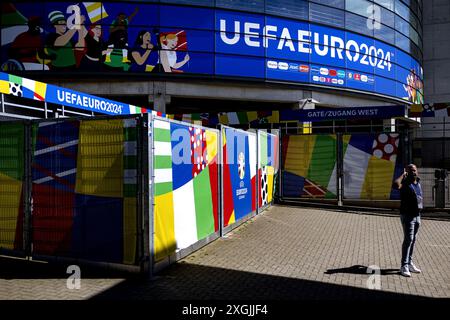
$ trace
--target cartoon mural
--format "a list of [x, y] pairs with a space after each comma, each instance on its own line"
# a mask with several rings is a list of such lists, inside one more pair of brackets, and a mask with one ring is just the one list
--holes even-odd
[[415, 70], [416, 69], [411, 69], [406, 79], [407, 85], [404, 84], [403, 86], [408, 95], [408, 96], [404, 98], [415, 104], [421, 104], [424, 102], [423, 93], [423, 82]]
[[179, 69], [183, 66], [190, 60], [189, 54], [186, 54], [182, 60], [178, 62], [177, 51], [187, 51], [187, 45], [186, 34], [184, 30], [174, 33], [162, 33], [160, 36], [161, 49], [160, 54], [160, 58], [159, 63], [161, 64], [163, 72], [183, 72]]
[[[96, 72], [163, 73], [176, 73], [251, 78], [273, 81], [284, 81], [363, 91], [395, 97], [415, 103], [423, 103], [423, 72], [419, 61], [410, 54], [391, 44], [377, 42], [371, 37], [330, 27], [320, 26], [310, 22], [293, 21], [282, 17], [274, 17], [252, 13], [250, 18], [248, 13], [216, 8], [207, 8], [142, 1], [138, 3], [126, 2], [6, 2], [1, 4], [1, 37], [0, 63], [2, 70], [11, 73], [16, 71], [87, 72], [91, 74]], [[305, 52], [296, 50], [294, 35], [312, 32], [323, 47], [313, 46]], [[251, 36], [241, 36], [249, 24], [256, 24]], [[346, 40], [359, 49], [358, 55], [345, 48]], [[274, 30], [269, 42], [264, 40], [264, 30]], [[335, 48], [328, 43], [329, 38], [338, 39], [339, 48]], [[376, 54], [369, 59], [370, 54], [362, 52], [366, 46]], [[335, 54], [336, 49], [340, 52], [346, 50], [346, 54]]]
[[3, 71], [11, 72], [15, 70], [40, 71], [73, 71], [80, 70], [90, 72], [118, 71], [141, 72], [184, 72], [191, 58], [187, 52], [181, 58], [180, 51], [187, 51], [187, 33], [185, 30], [166, 28], [162, 29], [150, 27], [157, 23], [158, 18], [156, 14], [159, 10], [156, 5], [141, 5], [134, 8], [124, 5], [120, 6], [112, 3], [91, 2], [75, 3], [58, 3], [42, 3], [40, 8], [29, 3], [2, 3], [2, 46], [1, 67]]

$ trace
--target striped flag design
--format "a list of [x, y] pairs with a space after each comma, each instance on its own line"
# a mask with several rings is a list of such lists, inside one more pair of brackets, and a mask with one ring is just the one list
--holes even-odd
[[173, 188], [172, 165], [172, 152], [171, 139], [170, 124], [169, 122], [156, 119], [154, 122], [154, 148], [155, 152], [154, 163], [155, 185], [155, 195], [159, 195], [171, 192]]
[[87, 11], [89, 18], [91, 21], [91, 23], [94, 23], [104, 18], [108, 17], [108, 15], [104, 8], [103, 4], [100, 2], [83, 2], [84, 5]]

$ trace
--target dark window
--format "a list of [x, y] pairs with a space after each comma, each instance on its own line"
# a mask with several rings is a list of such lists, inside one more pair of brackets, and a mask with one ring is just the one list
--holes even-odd
[[410, 7], [413, 13], [414, 12], [417, 16], [418, 14], [418, 12], [419, 10], [417, 2], [415, 0], [411, 2], [411, 6]]
[[404, 34], [405, 36], [409, 36], [410, 32], [410, 27], [409, 23], [400, 17], [396, 15], [395, 20], [395, 29], [400, 32]]
[[392, 11], [394, 11], [394, 0], [374, 0], [374, 2]]
[[379, 29], [377, 28], [374, 29], [374, 37], [389, 43], [393, 45], [395, 45], [395, 33], [394, 29], [391, 28], [381, 24]]
[[411, 15], [410, 20], [411, 25], [416, 29], [420, 28], [419, 27], [419, 23], [417, 17], [415, 15]]
[[419, 36], [415, 29], [414, 30], [411, 26], [410, 28], [410, 39], [417, 45], [419, 45]]
[[393, 27], [395, 26], [395, 14], [392, 12], [382, 7], [380, 7], [381, 11], [381, 23], [382, 23], [388, 26]]
[[411, 0], [400, 0], [402, 1], [408, 6], [412, 5], [411, 4]]
[[266, 1], [266, 12], [271, 14], [284, 16], [302, 20], [308, 20], [308, 2], [304, 0], [274, 0], [272, 1]]
[[363, 16], [368, 17], [372, 14], [372, 10], [370, 10], [371, 6], [374, 4], [366, 0], [346, 0], [346, 10]]
[[185, 4], [202, 6], [214, 6], [214, 0], [160, 0], [161, 3], [166, 3]]
[[410, 11], [408, 7], [399, 0], [396, 0], [395, 5], [395, 12], [406, 20], [409, 21], [410, 19]]
[[399, 32], [395, 32], [395, 40], [396, 46], [406, 51], [406, 52], [410, 52], [410, 40]]
[[410, 42], [411, 53], [415, 59], [416, 58], [420, 63], [423, 60], [421, 51], [417, 45], [416, 45], [412, 42]]
[[313, 2], [330, 6], [336, 8], [344, 9], [345, 7], [345, 0], [312, 0], [309, 2]]
[[264, 0], [216, 0], [216, 6], [218, 7], [232, 9], [242, 10], [256, 12], [264, 12]]
[[325, 24], [343, 28], [345, 24], [344, 21], [344, 11], [312, 3], [310, 5], [310, 20], [313, 21]]
[[363, 17], [347, 12], [345, 14], [345, 28], [352, 31], [356, 32], [361, 33], [368, 36], [373, 36], [373, 29], [370, 29], [367, 22], [367, 18]]

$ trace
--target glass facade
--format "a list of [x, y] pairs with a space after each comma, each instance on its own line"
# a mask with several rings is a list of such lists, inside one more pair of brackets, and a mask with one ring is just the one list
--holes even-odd
[[[422, 39], [420, 15], [421, 4], [413, 0], [406, 2], [398, 0], [174, 0], [147, 1], [138, 1], [73, 3], [69, 2], [29, 2], [7, 3], [0, 17], [2, 36], [1, 61], [2, 71], [34, 71], [99, 73], [114, 72], [146, 73], [155, 75], [163, 73], [204, 75], [210, 77], [231, 77], [283, 81], [349, 89], [405, 99], [418, 103], [423, 100]], [[79, 25], [70, 11], [78, 9], [83, 19]]]
[[[366, 35], [370, 35], [375, 38], [397, 47], [405, 51], [421, 62], [422, 58], [422, 0], [248, 0], [161, 0], [156, 2], [214, 7], [258, 13], [263, 13], [291, 18], [298, 20], [307, 20], [356, 32]], [[368, 30], [367, 23], [368, 19], [372, 21], [373, 29]]]

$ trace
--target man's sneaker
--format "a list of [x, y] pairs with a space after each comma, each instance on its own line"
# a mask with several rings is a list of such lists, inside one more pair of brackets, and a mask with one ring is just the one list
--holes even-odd
[[408, 267], [410, 272], [417, 273], [421, 273], [421, 270], [411, 262]]
[[411, 274], [409, 270], [408, 265], [405, 265], [401, 267], [400, 271], [401, 275], [407, 277], [411, 277]]

